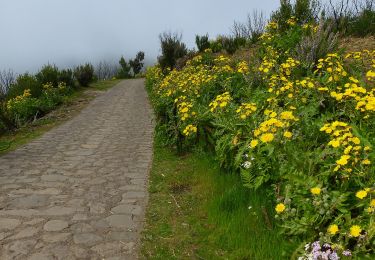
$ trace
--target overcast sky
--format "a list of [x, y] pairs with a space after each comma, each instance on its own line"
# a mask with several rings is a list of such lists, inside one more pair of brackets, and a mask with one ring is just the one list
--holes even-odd
[[245, 21], [247, 13], [255, 9], [264, 11], [268, 13], [278, 7], [280, 0], [187, 0], [88, 0], [0, 0], [0, 70], [10, 68], [19, 73], [28, 71], [34, 72], [44, 64], [51, 63], [61, 67], [73, 66], [81, 63], [88, 62], [96, 63], [101, 60], [117, 62], [122, 54], [127, 60], [135, 55], [137, 51], [141, 50], [145, 52], [148, 62], [154, 62], [160, 51], [158, 35], [162, 32], [167, 30], [181, 32], [189, 48], [194, 47], [195, 35], [208, 33], [212, 36], [228, 33], [234, 20]]

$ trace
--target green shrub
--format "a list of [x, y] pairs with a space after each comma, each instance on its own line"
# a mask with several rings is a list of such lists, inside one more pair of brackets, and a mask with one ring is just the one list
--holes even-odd
[[15, 98], [15, 97], [23, 95], [24, 91], [28, 89], [33, 97], [39, 97], [42, 93], [42, 87], [41, 83], [37, 80], [35, 76], [34, 76], [30, 74], [26, 73], [18, 76], [16, 80], [16, 83], [12, 84], [7, 94], [7, 99]]
[[145, 56], [144, 52], [140, 51], [139, 51], [136, 56], [134, 60], [130, 60], [129, 63], [129, 64], [133, 71], [134, 76], [138, 74], [139, 74], [143, 67], [144, 63], [141, 61], [143, 61]]
[[70, 87], [74, 87], [75, 86], [74, 82], [74, 78], [73, 71], [70, 69], [62, 69], [64, 70], [59, 71], [58, 78], [58, 83], [64, 82], [66, 86]]
[[68, 90], [65, 83], [61, 82], [62, 83], [59, 83], [58, 87], [54, 87], [50, 84], [45, 84], [43, 87], [43, 92], [39, 99], [40, 100], [39, 104], [39, 108], [42, 114], [45, 114], [49, 112], [55, 108], [60, 104], [62, 103], [64, 94], [68, 91]]
[[29, 89], [25, 89], [23, 94], [9, 100], [7, 102], [6, 107], [7, 105], [7, 110], [10, 116], [10, 117], [17, 126], [19, 126], [34, 118], [38, 115], [39, 111], [40, 104], [40, 100], [31, 96], [31, 93]]
[[224, 37], [222, 40], [222, 44], [223, 48], [227, 53], [231, 55], [235, 53], [238, 48], [238, 46], [235, 40], [235, 38], [231, 37]]
[[375, 10], [367, 9], [365, 9], [358, 15], [351, 19], [351, 22], [349, 23], [348, 34], [353, 35], [360, 37], [363, 37], [369, 35], [375, 35]]
[[165, 32], [164, 33], [159, 35], [159, 36], [161, 47], [162, 54], [158, 57], [158, 61], [163, 71], [166, 72], [167, 69], [173, 69], [175, 66], [178, 59], [181, 58], [187, 54], [187, 50], [186, 46], [182, 41], [182, 35], [177, 33]]
[[131, 77], [130, 73], [131, 67], [126, 61], [124, 57], [122, 56], [119, 61], [120, 67], [117, 73], [117, 78], [122, 79], [130, 78]]
[[210, 46], [209, 38], [208, 34], [202, 36], [196, 35], [196, 37], [195, 41], [199, 52], [202, 52], [207, 49], [211, 47]]
[[213, 53], [217, 53], [221, 51], [222, 51], [223, 47], [221, 39], [217, 40], [214, 40], [210, 41], [210, 49], [211, 49]]
[[88, 63], [84, 64], [86, 65], [81, 65], [75, 68], [74, 73], [74, 75], [76, 79], [80, 85], [86, 87], [93, 81], [94, 75], [94, 69], [92, 65]]
[[43, 66], [43, 67], [35, 76], [36, 78], [42, 86], [43, 85], [49, 83], [50, 83], [54, 86], [57, 86], [59, 79], [59, 70], [55, 65], [51, 65], [50, 64]]

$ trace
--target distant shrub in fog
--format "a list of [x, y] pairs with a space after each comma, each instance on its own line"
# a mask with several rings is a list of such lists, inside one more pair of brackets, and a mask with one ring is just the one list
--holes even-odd
[[145, 56], [144, 52], [140, 51], [139, 51], [134, 59], [129, 61], [129, 64], [133, 71], [134, 75], [134, 76], [138, 74], [139, 74], [143, 67], [144, 63], [141, 61], [143, 61]]
[[85, 87], [89, 85], [89, 83], [93, 81], [94, 77], [94, 70], [93, 66], [89, 63], [84, 64], [86, 65], [81, 65], [75, 68], [74, 73], [74, 75], [76, 79], [80, 85]]
[[182, 35], [177, 33], [165, 32], [161, 34], [160, 33], [159, 37], [161, 48], [162, 53], [158, 58], [159, 63], [163, 71], [166, 71], [167, 68], [173, 69], [175, 67], [177, 59], [184, 57], [187, 53], [187, 49], [185, 44], [182, 41]]
[[119, 78], [123, 79], [130, 78], [131, 76], [130, 74], [131, 68], [130, 66], [123, 56], [122, 56], [119, 61], [120, 66], [121, 66], [118, 71], [117, 76]]

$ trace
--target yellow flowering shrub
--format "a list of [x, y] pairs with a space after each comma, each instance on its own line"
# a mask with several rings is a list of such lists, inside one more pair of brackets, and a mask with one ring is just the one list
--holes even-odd
[[[315, 24], [300, 24], [292, 17], [287, 23], [287, 31], [283, 34], [279, 29], [280, 25], [274, 22], [269, 23], [261, 39], [259, 54], [250, 62], [232, 60], [231, 57], [206, 52], [192, 58], [182, 70], [171, 70], [165, 76], [157, 66], [147, 70], [147, 86], [160, 122], [164, 127], [167, 136], [175, 136], [173, 140], [178, 148], [178, 142], [192, 145], [193, 141], [215, 148], [215, 155], [221, 166], [227, 170], [240, 173], [246, 187], [268, 189], [272, 195], [275, 217], [286, 236], [299, 236], [302, 240], [307, 237], [319, 243], [328, 243], [339, 256], [348, 253], [361, 257], [367, 255], [374, 256], [375, 230], [373, 224], [375, 220], [375, 171], [374, 166], [375, 122], [374, 118], [375, 104], [375, 51], [365, 51], [343, 54], [333, 53], [317, 58], [317, 63], [309, 66], [298, 60], [293, 50], [303, 35], [317, 33]], [[302, 245], [297, 253], [303, 254]]]

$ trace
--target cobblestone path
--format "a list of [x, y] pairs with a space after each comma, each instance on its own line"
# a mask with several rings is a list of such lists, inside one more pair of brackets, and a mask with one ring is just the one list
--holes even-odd
[[0, 259], [30, 259], [34, 260], [57, 259], [136, 259], [139, 239], [147, 197], [146, 187], [149, 168], [151, 164], [153, 131], [152, 112], [148, 102], [143, 80], [128, 80], [121, 83], [95, 99], [75, 118], [45, 134], [40, 138], [17, 150], [0, 157]]

